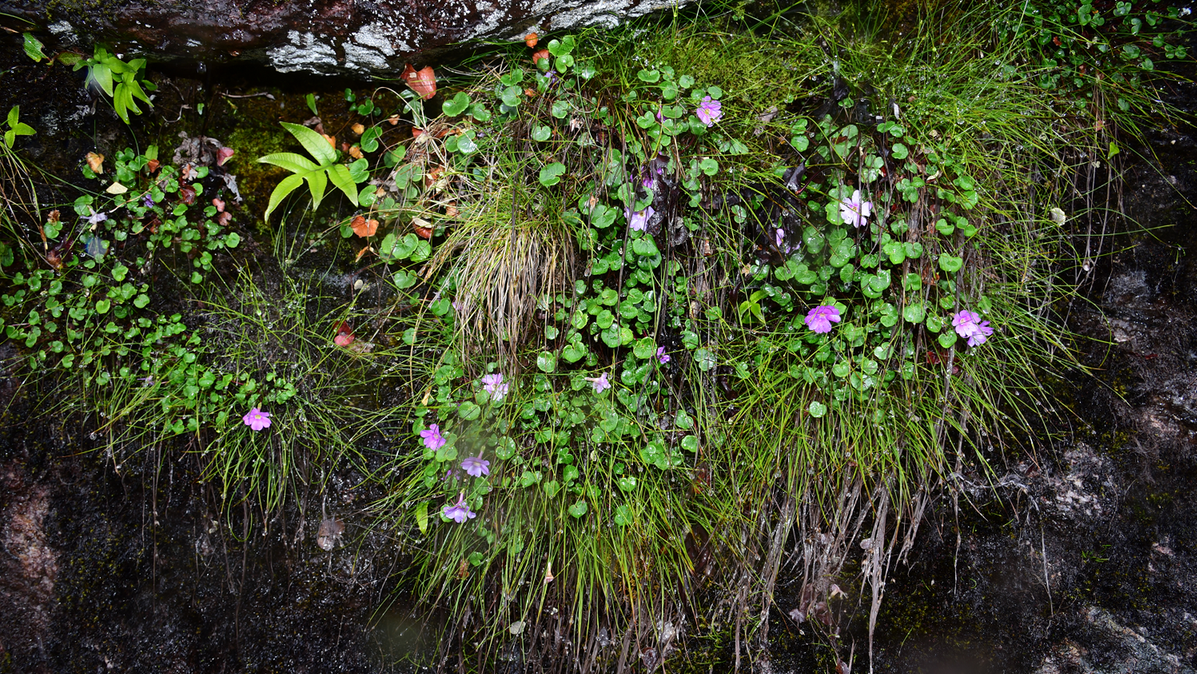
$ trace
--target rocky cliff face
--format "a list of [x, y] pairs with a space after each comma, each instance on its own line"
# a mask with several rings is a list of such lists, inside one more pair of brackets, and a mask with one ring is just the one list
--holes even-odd
[[142, 1], [108, 0], [0, 0], [0, 15], [8, 14], [12, 29], [28, 30], [30, 26], [13, 21], [19, 18], [46, 29], [49, 37], [63, 47], [89, 47], [98, 41], [131, 53], [200, 64], [267, 66], [283, 74], [296, 72], [357, 77], [395, 77], [409, 61], [423, 60], [454, 45], [479, 40], [519, 40], [531, 32], [543, 32], [593, 25], [613, 26], [624, 20], [685, 2], [666, 0], [439, 0], [427, 3], [410, 0], [180, 0]]

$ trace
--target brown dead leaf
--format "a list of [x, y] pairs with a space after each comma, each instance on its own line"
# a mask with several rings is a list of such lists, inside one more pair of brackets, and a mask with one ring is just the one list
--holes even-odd
[[535, 66], [542, 58], [546, 59], [551, 58], [550, 52], [546, 49], [540, 49], [533, 53], [532, 59]]
[[317, 533], [317, 543], [320, 548], [326, 551], [330, 551], [337, 547], [345, 528], [345, 524], [342, 520], [333, 518], [326, 518], [322, 520]]
[[399, 121], [399, 114], [394, 114], [387, 118], [387, 121], [393, 126], [397, 125]]
[[425, 186], [430, 187], [434, 185], [445, 170], [443, 166], [437, 166], [428, 172], [425, 177]]
[[359, 146], [354, 145], [348, 148], [348, 154], [355, 159], [359, 159], [363, 158], [363, 154]]
[[529, 48], [533, 48], [537, 45], [538, 41], [538, 34], [535, 32], [530, 32], [525, 38], [525, 43]]
[[330, 146], [336, 149], [336, 141], [335, 137], [325, 134], [320, 134], [329, 142]]
[[460, 213], [454, 202], [449, 202], [445, 208], [445, 216], [448, 218], [455, 218]]
[[418, 217], [413, 217], [412, 222], [412, 226], [415, 233], [420, 237], [424, 239], [430, 239], [433, 232], [433, 227], [431, 223]]
[[365, 128], [363, 124], [359, 123], [354, 123], [351, 128], [354, 134], [360, 136], [364, 133]]
[[351, 222], [351, 228], [357, 236], [364, 238], [369, 237], [374, 235], [377, 229], [379, 222], [374, 219], [368, 219], [361, 215], [356, 215]]
[[89, 167], [92, 172], [98, 174], [103, 173], [103, 164], [105, 157], [101, 154], [93, 152], [89, 152], [86, 156], [86, 160]]

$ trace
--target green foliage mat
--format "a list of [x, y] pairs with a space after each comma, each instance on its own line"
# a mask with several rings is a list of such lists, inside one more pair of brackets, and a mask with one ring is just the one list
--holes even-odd
[[[160, 164], [156, 151], [119, 153], [112, 173], [83, 169], [98, 191], [74, 202], [74, 217], [41, 213], [37, 239], [6, 218], [3, 329], [34, 371], [79, 377], [87, 393], [62, 404], [98, 411], [115, 462], [152, 443], [183, 437], [228, 506], [250, 500], [266, 514], [348, 466], [383, 493], [367, 513], [416, 563], [399, 578], [429, 606], [448, 609], [447, 653], [463, 643], [485, 656], [511, 650], [625, 666], [631, 644], [657, 661], [672, 653], [687, 624], [764, 640], [782, 562], [797, 554], [804, 568], [795, 617], [832, 636], [842, 566], [857, 559], [874, 621], [886, 573], [910, 549], [927, 500], [938, 487], [1047, 435], [1045, 378], [1071, 364], [1072, 342], [1052, 308], [1104, 247], [1101, 238], [1074, 239], [1075, 226], [1103, 209], [1122, 152], [1150, 104], [1153, 58], [1184, 58], [1163, 16], [1118, 5], [1109, 18], [1095, 9], [919, 7], [888, 17], [856, 4], [837, 16], [705, 17], [636, 24], [619, 38], [596, 30], [478, 57], [469, 76], [441, 83], [439, 115], [422, 90], [346, 92], [340, 134], [283, 122], [308, 156], [286, 147], [259, 160], [290, 171], [260, 208], [283, 219], [273, 236], [276, 273], [234, 272], [229, 255], [241, 245], [223, 169]], [[326, 291], [336, 265], [303, 279], [307, 260], [340, 252], [344, 296]], [[13, 112], [4, 159], [15, 175], [22, 163], [8, 146], [28, 130]]]

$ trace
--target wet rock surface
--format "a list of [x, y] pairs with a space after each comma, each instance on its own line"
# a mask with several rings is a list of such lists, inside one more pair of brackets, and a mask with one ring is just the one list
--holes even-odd
[[107, 43], [122, 51], [161, 60], [178, 60], [205, 68], [265, 66], [279, 73], [309, 73], [358, 77], [399, 75], [407, 61], [427, 61], [454, 45], [479, 40], [522, 40], [526, 34], [595, 25], [614, 26], [627, 19], [680, 3], [663, 0], [476, 0], [438, 0], [426, 3], [397, 0], [318, 0], [314, 2], [259, 0], [216, 0], [144, 2], [121, 0], [82, 2], [52, 0], [0, 0], [0, 16], [7, 14], [13, 29], [30, 30], [20, 18], [41, 28], [41, 37], [53, 48], [90, 49], [93, 43]]
[[[0, 454], [0, 672], [207, 672], [230, 671], [352, 672], [402, 671], [383, 666], [382, 646], [372, 639], [368, 620], [390, 594], [383, 584], [390, 570], [378, 540], [355, 532], [357, 549], [325, 552], [318, 546], [319, 513], [302, 521], [279, 517], [241, 529], [238, 507], [222, 522], [183, 461], [162, 470], [156, 492], [137, 475], [118, 476], [100, 452], [81, 454], [70, 449], [92, 449], [67, 443], [68, 429], [28, 428], [19, 420], [22, 409], [9, 407], [4, 417]], [[356, 520], [351, 499], [344, 498], [336, 510], [351, 528]], [[399, 632], [411, 641], [420, 630], [409, 625]]]

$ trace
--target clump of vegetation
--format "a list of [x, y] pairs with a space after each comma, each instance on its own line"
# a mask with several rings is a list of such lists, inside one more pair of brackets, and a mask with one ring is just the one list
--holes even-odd
[[[229, 505], [253, 498], [267, 513], [348, 462], [385, 494], [370, 510], [416, 563], [401, 580], [429, 605], [453, 615], [444, 649], [467, 643], [484, 658], [510, 652], [625, 668], [635, 656], [650, 670], [668, 658], [694, 624], [733, 632], [737, 659], [744, 639], [766, 639], [774, 606], [837, 643], [836, 603], [845, 596], [839, 576], [857, 549], [873, 625], [889, 568], [910, 549], [929, 498], [970, 466], [983, 472], [1005, 452], [1024, 449], [1043, 422], [1043, 375], [1071, 365], [1071, 340], [1051, 308], [1101, 250], [1101, 239], [1076, 239], [1069, 225], [1108, 205], [1094, 202], [1093, 170], [1115, 161], [1151, 98], [1143, 79], [1155, 55], [1179, 59], [1156, 14], [1136, 15], [1119, 2], [1104, 34], [1091, 5], [1073, 19], [1057, 8], [920, 6], [888, 22], [864, 5], [799, 20], [691, 16], [686, 24], [645, 24], [618, 39], [588, 31], [485, 56], [469, 76], [443, 87], [439, 116], [424, 108], [435, 89], [424, 77], [412, 91], [346, 95], [348, 127], [336, 134], [285, 121], [306, 154], [276, 151], [259, 160], [290, 171], [261, 209], [283, 221], [274, 234], [277, 274], [239, 272], [235, 284], [213, 278], [241, 243], [224, 200], [199, 196], [229, 186], [202, 167], [161, 165], [154, 150], [121, 153], [106, 192], [77, 199], [74, 220], [50, 211], [35, 237], [10, 231], [3, 326], [32, 369], [82, 377], [116, 462], [140, 446], [184, 435]], [[293, 265], [340, 240], [345, 288], [332, 295]], [[787, 559], [803, 566], [801, 586], [781, 603], [776, 581]]]

